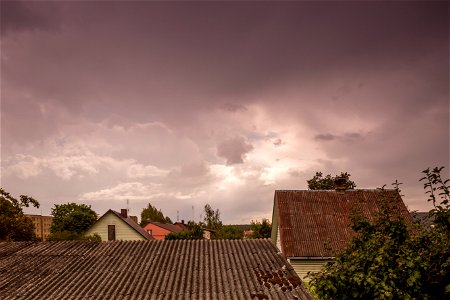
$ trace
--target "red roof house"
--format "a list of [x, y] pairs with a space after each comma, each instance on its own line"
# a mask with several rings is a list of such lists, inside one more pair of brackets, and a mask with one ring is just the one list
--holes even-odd
[[272, 240], [280, 250], [289, 260], [302, 279], [308, 271], [319, 271], [324, 263], [333, 259], [339, 252], [345, 248], [355, 233], [350, 227], [351, 213], [356, 212], [372, 221], [383, 206], [383, 202], [388, 204], [390, 209], [394, 210], [403, 218], [409, 222], [412, 218], [401, 198], [397, 190], [355, 190], [279, 190], [275, 191], [272, 221]]
[[164, 240], [166, 235], [170, 233], [176, 233], [184, 230], [179, 226], [172, 224], [156, 222], [151, 222], [146, 225], [145, 224], [144, 230], [151, 236], [155, 239], [158, 240]]

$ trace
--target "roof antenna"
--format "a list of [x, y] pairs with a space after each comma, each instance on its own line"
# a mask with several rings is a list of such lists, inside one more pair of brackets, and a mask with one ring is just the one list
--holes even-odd
[[192, 205], [192, 220], [195, 224], [195, 218], [194, 209], [194, 205]]
[[177, 210], [177, 222], [179, 222], [179, 210]]
[[129, 199], [126, 199], [127, 207], [126, 205], [127, 213], [128, 215], [129, 213]]

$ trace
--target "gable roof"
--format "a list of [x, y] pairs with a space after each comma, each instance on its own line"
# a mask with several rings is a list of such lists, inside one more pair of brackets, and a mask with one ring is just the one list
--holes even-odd
[[370, 220], [374, 219], [381, 206], [380, 199], [386, 199], [390, 207], [397, 212], [407, 221], [411, 221], [412, 219], [398, 192], [394, 190], [348, 190], [341, 192], [333, 190], [276, 190], [274, 198], [273, 224], [278, 224], [278, 228], [273, 228], [272, 238], [279, 233], [279, 240], [282, 253], [287, 257], [334, 257], [339, 252], [344, 249], [354, 235], [353, 231], [350, 227], [350, 218], [352, 211], [356, 211]]
[[270, 241], [262, 240], [213, 240], [131, 241], [97, 242], [75, 241], [49, 242], [0, 242], [0, 299], [169, 299], [290, 299], [313, 300], [290, 265]]
[[156, 226], [160, 227], [167, 230], [171, 232], [179, 232], [184, 230], [180, 227], [176, 225], [167, 223], [155, 222], [150, 222], [147, 224], [152, 224]]
[[111, 209], [109, 209], [104, 215], [97, 220], [97, 222], [98, 222], [108, 214], [111, 213], [113, 214], [124, 222], [147, 240], [154, 240], [154, 238], [147, 233], [144, 229], [137, 224], [134, 220], [129, 217], [126, 218], [120, 213]]

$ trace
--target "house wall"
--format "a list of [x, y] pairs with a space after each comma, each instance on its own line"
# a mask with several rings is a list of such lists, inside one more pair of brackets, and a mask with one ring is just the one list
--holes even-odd
[[115, 234], [116, 240], [145, 240], [145, 238], [138, 233], [132, 228], [122, 220], [112, 213], [108, 213], [108, 214], [104, 216], [95, 223], [84, 235], [91, 235], [97, 233], [101, 237], [102, 241], [108, 241], [108, 225], [115, 225]]
[[304, 278], [306, 277], [308, 272], [319, 272], [326, 263], [333, 261], [330, 259], [291, 259], [293, 258], [289, 259], [288, 260], [294, 269], [295, 271], [302, 281], [308, 282], [311, 280], [308, 278]]
[[[159, 240], [164, 240], [166, 235], [172, 232], [166, 229], [165, 229], [153, 224], [147, 224], [144, 228], [145, 231], [149, 233], [154, 239]], [[152, 231], [151, 235], [149, 232], [150, 229]]]

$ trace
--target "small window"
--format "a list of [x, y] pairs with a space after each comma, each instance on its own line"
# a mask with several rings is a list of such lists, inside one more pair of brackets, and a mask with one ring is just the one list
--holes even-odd
[[153, 230], [149, 229], [147, 231], [149, 235], [152, 235], [152, 231]]
[[115, 234], [115, 225], [108, 225], [108, 241], [114, 241], [116, 239]]

